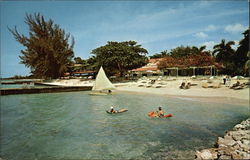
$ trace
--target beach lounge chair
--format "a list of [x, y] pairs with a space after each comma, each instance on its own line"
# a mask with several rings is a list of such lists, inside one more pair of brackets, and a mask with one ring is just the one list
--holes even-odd
[[213, 80], [212, 79], [208, 79], [207, 82], [208, 83], [213, 83]]
[[232, 89], [236, 90], [244, 89], [244, 86], [239, 86]]
[[221, 87], [221, 83], [219, 82], [214, 84], [213, 84], [212, 88], [220, 88]]
[[161, 88], [166, 87], [166, 86], [160, 83], [156, 84], [154, 84], [153, 87], [156, 88]]
[[208, 88], [208, 86], [209, 88], [208, 83], [202, 83], [202, 88]]
[[139, 83], [138, 87], [144, 87], [146, 85], [140, 84]]
[[153, 85], [149, 83], [149, 84], [146, 85], [147, 88], [149, 88], [153, 86]]
[[234, 90], [238, 90], [242, 89], [247, 88], [247, 86], [244, 82], [243, 84], [240, 84], [240, 85], [233, 88]]
[[233, 89], [237, 87], [244, 85], [239, 83], [241, 82], [237, 81], [237, 82], [228, 88]]
[[162, 86], [161, 85], [157, 85], [157, 86], [154, 87], [156, 88], [162, 88]]

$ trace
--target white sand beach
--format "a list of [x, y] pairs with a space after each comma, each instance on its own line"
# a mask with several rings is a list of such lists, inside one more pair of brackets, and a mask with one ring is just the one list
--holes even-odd
[[[249, 88], [246, 87], [242, 89], [238, 90], [231, 89], [227, 86], [222, 84], [223, 81], [221, 76], [217, 78], [211, 80], [206, 78], [192, 79], [189, 77], [180, 77], [178, 78], [167, 78], [169, 79], [156, 80], [154, 84], [150, 84], [152, 78], [143, 80], [143, 79], [136, 81], [132, 82], [120, 83], [114, 83], [117, 89], [113, 92], [133, 92], [137, 93], [156, 94], [167, 96], [178, 97], [187, 97], [185, 98], [191, 97], [194, 99], [200, 99], [198, 100], [208, 101], [238, 104], [249, 104]], [[57, 80], [53, 82], [47, 84], [53, 85], [72, 86], [92, 86], [94, 81], [92, 80], [84, 81], [77, 79], [72, 79], [70, 80]], [[188, 89], [180, 89], [179, 87], [183, 81], [187, 84], [189, 82], [193, 85]], [[240, 84], [248, 82], [248, 79], [242, 79], [240, 80], [232, 79], [229, 86], [231, 86], [239, 80]], [[203, 88], [202, 85], [207, 84], [209, 88]], [[216, 87], [220, 84], [220, 88], [216, 88]], [[212, 88], [213, 85], [215, 88]]]
[[[138, 86], [138, 83], [134, 83], [122, 84], [116, 85], [118, 91], [123, 91], [136, 92], [154, 94], [158, 94], [167, 96], [187, 98], [190, 97], [190, 98], [204, 101], [208, 101], [221, 103], [238, 104], [245, 104], [245, 105], [249, 104], [249, 88], [246, 88], [238, 90], [230, 89], [225, 85], [221, 84], [219, 88], [204, 88], [201, 86], [205, 83], [204, 81], [206, 80], [201, 80], [181, 79], [177, 79], [179, 80], [168, 81], [164, 81], [163, 84], [165, 85], [161, 85], [161, 88], [154, 88], [158, 85], [156, 80], [156, 85], [152, 85], [151, 87], [147, 86], [147, 83], [145, 86], [141, 86], [141, 82]], [[191, 86], [190, 89], [180, 89], [179, 86], [180, 86], [182, 82], [190, 82], [190, 83], [195, 85], [196, 86]], [[217, 80], [212, 80], [212, 83], [206, 83], [210, 86], [215, 86], [219, 83], [222, 83], [222, 79], [215, 79]], [[248, 81], [246, 79], [244, 80], [232, 80], [230, 86], [238, 81], [240, 81], [240, 83], [244, 83]]]

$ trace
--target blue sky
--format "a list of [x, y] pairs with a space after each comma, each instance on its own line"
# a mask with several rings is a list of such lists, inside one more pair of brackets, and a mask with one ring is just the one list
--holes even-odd
[[190, 1], [162, 1], [131, 1], [127, 0], [95, 1], [0, 1], [1, 25], [1, 77], [8, 77], [16, 75], [29, 75], [30, 69], [19, 63], [20, 50], [25, 48], [17, 42], [6, 27], [14, 28], [15, 25], [19, 32], [28, 36], [28, 27], [24, 22], [25, 14], [41, 13], [47, 19], [51, 19], [63, 29], [75, 37], [75, 44], [74, 48], [75, 56], [79, 56], [86, 59], [91, 56], [91, 51], [96, 48], [106, 44], [109, 41], [121, 41], [134, 40], [141, 44], [143, 48], [147, 49], [150, 55], [166, 50], [170, 51], [171, 49], [181, 45], [191, 45], [200, 46], [205, 44], [209, 50], [223, 39], [227, 41], [232, 40], [237, 42], [243, 38], [242, 32], [247, 28], [249, 23], [248, 18], [249, 13], [247, 0], [223, 1]]

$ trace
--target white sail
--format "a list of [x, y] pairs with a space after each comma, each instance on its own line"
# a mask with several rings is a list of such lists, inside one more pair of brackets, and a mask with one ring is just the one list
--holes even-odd
[[108, 90], [115, 89], [115, 87], [110, 81], [107, 77], [102, 67], [103, 66], [101, 66], [95, 80], [92, 90], [100, 91], [101, 90]]

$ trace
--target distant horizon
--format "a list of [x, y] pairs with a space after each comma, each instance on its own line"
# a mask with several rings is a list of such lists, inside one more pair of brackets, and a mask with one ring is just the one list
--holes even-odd
[[[32, 14], [39, 13], [45, 17], [45, 20], [51, 19], [63, 29], [75, 38], [75, 44], [74, 49], [75, 57], [80, 57], [84, 59], [89, 58], [93, 49], [105, 45], [109, 41], [125, 41], [134, 40], [149, 52], [148, 56], [158, 53], [165, 50], [170, 50], [179, 46], [198, 46], [207, 45], [207, 50], [211, 50], [214, 45], [220, 43], [222, 39], [238, 43], [243, 37], [242, 33], [249, 27], [248, 14], [248, 0], [236, 1], [141, 1], [105, 1], [32, 1], [0, 1], [1, 15], [1, 39], [0, 41], [1, 45], [0, 49], [1, 53], [1, 78], [13, 77], [15, 75], [20, 75], [25, 76], [29, 75], [30, 69], [26, 68], [24, 64], [19, 64], [20, 60], [19, 56], [21, 55], [20, 51], [26, 48], [15, 40], [12, 34], [8, 31], [8, 27], [13, 28], [16, 26], [19, 33], [28, 35], [28, 26], [24, 23], [25, 13]], [[237, 45], [232, 48], [236, 49]]]

